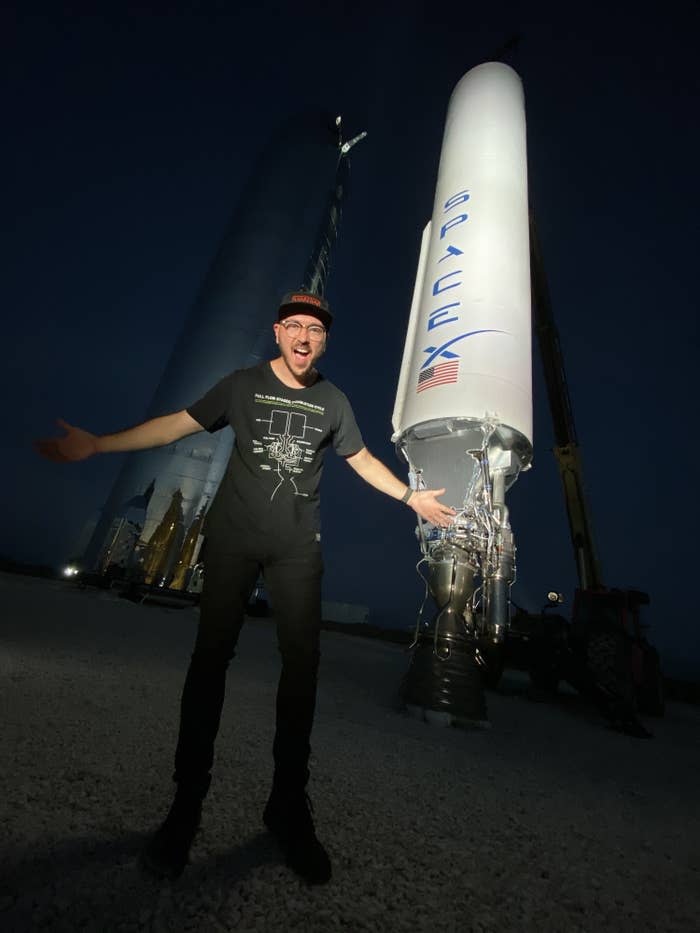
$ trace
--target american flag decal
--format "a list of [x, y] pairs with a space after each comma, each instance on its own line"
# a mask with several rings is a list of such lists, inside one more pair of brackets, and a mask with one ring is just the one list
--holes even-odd
[[438, 385], [453, 383], [457, 382], [459, 370], [459, 360], [453, 360], [428, 367], [419, 373], [417, 388], [418, 393]]

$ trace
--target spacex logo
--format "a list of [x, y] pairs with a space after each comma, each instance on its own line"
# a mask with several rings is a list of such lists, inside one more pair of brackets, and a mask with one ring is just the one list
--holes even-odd
[[505, 333], [504, 331], [493, 329], [482, 329], [459, 335], [451, 339], [439, 347], [429, 346], [422, 351], [429, 354], [427, 359], [422, 365], [421, 370], [431, 365], [437, 357], [443, 357], [448, 360], [458, 359], [459, 355], [449, 350], [449, 347], [462, 340], [479, 334], [490, 333]]
[[[429, 355], [419, 370], [416, 392], [419, 393], [435, 386], [458, 382], [460, 360], [459, 355], [448, 348], [462, 340], [479, 334], [492, 333], [506, 333], [500, 330], [482, 329], [460, 335], [448, 341], [439, 347], [429, 346], [423, 350]], [[444, 358], [445, 362], [435, 363], [440, 358]]]
[[[461, 268], [450, 268], [465, 253], [451, 242], [444, 245], [444, 251], [435, 262], [437, 275], [432, 284], [431, 297], [437, 299], [438, 306], [429, 312], [426, 327], [428, 333], [448, 324], [459, 323], [463, 303], [458, 297], [442, 302], [451, 297], [447, 293], [463, 284]], [[427, 356], [420, 368], [415, 391], [419, 393], [435, 386], [458, 382], [460, 355], [451, 348], [463, 340], [480, 334], [505, 332], [491, 329], [481, 329], [460, 334], [447, 340], [440, 345], [428, 345], [423, 351]], [[470, 200], [470, 189], [463, 189], [446, 200], [443, 209], [443, 215], [452, 214], [439, 229], [439, 240], [446, 240], [451, 231], [469, 222], [469, 215], [462, 206]], [[448, 266], [441, 266], [447, 260]]]

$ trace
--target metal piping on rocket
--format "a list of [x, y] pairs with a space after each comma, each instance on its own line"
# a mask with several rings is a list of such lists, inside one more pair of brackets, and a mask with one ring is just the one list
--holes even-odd
[[497, 528], [496, 535], [494, 569], [487, 579], [486, 606], [486, 630], [489, 641], [493, 644], [501, 644], [504, 640], [509, 619], [510, 589], [515, 579], [515, 547], [513, 534], [508, 520], [508, 510], [505, 504], [505, 474], [498, 470], [493, 476], [493, 509]]

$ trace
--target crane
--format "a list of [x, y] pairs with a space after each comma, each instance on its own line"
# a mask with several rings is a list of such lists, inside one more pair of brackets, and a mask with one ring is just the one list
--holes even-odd
[[569, 526], [580, 587], [584, 589], [600, 589], [602, 585], [601, 572], [594, 543], [590, 516], [583, 484], [581, 459], [572, 407], [566, 377], [559, 335], [555, 323], [534, 217], [531, 211], [530, 225], [531, 280], [534, 328], [540, 351], [555, 440], [554, 453], [558, 463], [563, 488]]
[[[650, 735], [636, 720], [636, 710], [653, 715], [664, 715], [663, 681], [658, 652], [647, 640], [640, 618], [641, 607], [649, 603], [648, 594], [637, 590], [605, 587], [595, 545], [590, 512], [584, 486], [582, 463], [560, 341], [554, 317], [534, 216], [530, 212], [530, 242], [533, 325], [541, 357], [554, 435], [554, 452], [559, 468], [578, 579], [570, 622], [552, 613], [530, 614], [519, 608], [511, 620], [502, 664], [529, 669], [533, 682], [542, 688], [553, 689], [563, 678], [597, 702], [602, 711], [625, 731], [635, 735]], [[557, 604], [560, 599], [556, 593], [550, 593], [550, 603]], [[497, 667], [490, 679], [497, 680], [500, 672]]]

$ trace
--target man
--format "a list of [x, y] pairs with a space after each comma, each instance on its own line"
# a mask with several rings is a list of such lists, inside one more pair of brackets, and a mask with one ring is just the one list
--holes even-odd
[[347, 398], [314, 367], [324, 351], [332, 316], [326, 300], [303, 291], [285, 295], [273, 326], [279, 357], [227, 376], [190, 407], [112, 435], [96, 436], [59, 420], [66, 436], [36, 443], [40, 452], [51, 459], [72, 462], [100, 452], [131, 451], [169, 444], [200, 430], [216, 431], [229, 424], [235, 431], [235, 444], [229, 465], [205, 522], [206, 545], [204, 583], [196, 641], [183, 691], [174, 777], [177, 789], [170, 812], [142, 853], [142, 863], [158, 876], [177, 878], [185, 868], [211, 778], [214, 748], [224, 697], [226, 671], [234, 652], [249, 598], [261, 569], [273, 604], [282, 663], [277, 699], [273, 787], [262, 818], [282, 847], [288, 865], [310, 884], [327, 882], [331, 876], [331, 863], [315, 832], [306, 787], [316, 692], [321, 614], [321, 558], [318, 490], [325, 450], [329, 443], [368, 484], [409, 506], [426, 521], [446, 525], [454, 511], [437, 500], [446, 490], [412, 491], [366, 449]]

